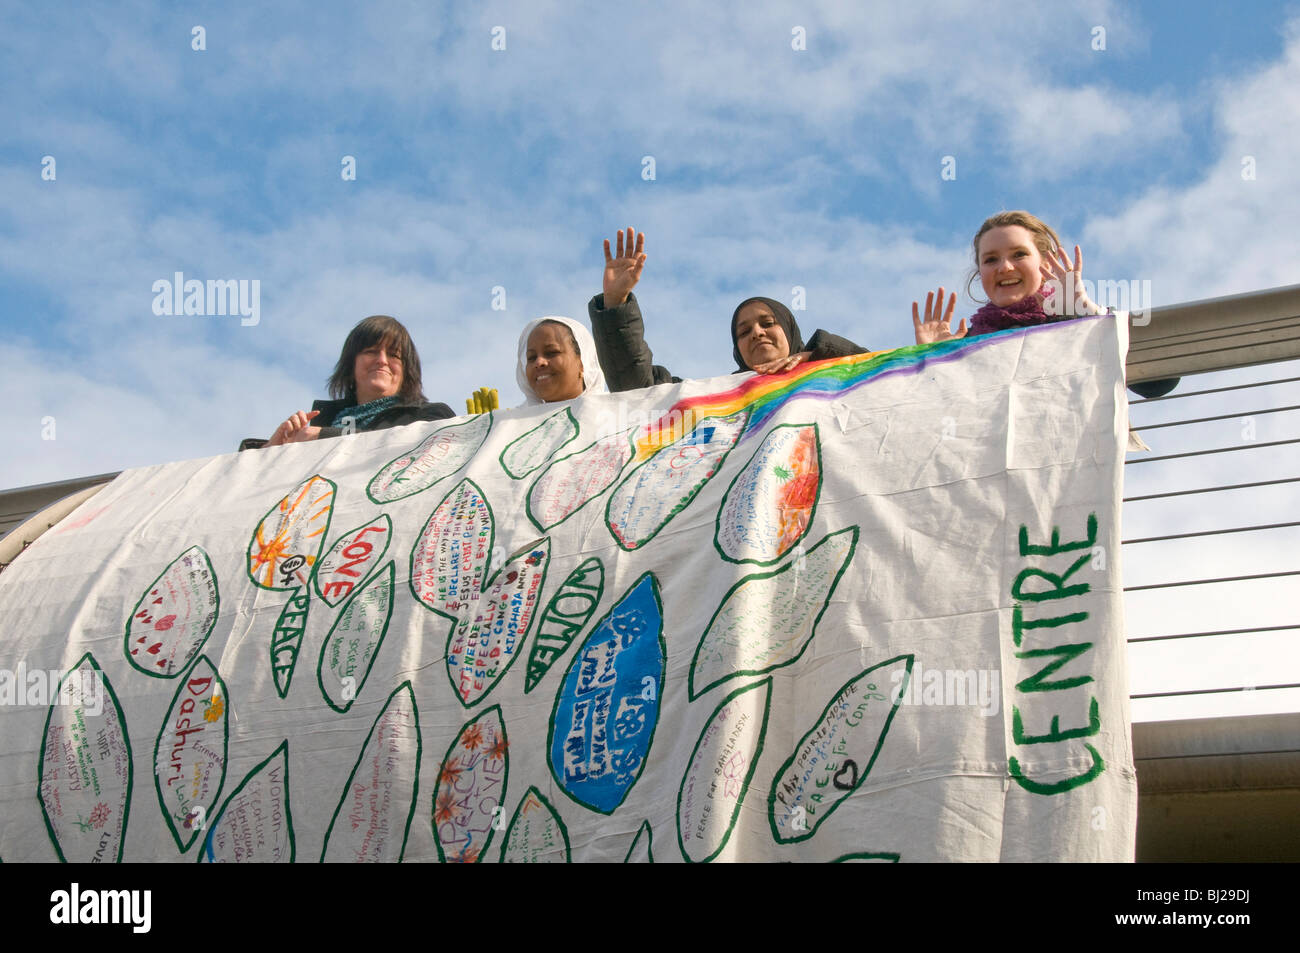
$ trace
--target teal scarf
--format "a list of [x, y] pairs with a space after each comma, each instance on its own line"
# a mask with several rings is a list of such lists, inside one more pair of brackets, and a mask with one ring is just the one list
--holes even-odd
[[377, 399], [361, 405], [344, 408], [334, 415], [334, 426], [343, 426], [346, 418], [351, 418], [354, 424], [354, 429], [359, 432], [367, 430], [370, 424], [380, 413], [397, 404], [398, 396], [390, 396]]

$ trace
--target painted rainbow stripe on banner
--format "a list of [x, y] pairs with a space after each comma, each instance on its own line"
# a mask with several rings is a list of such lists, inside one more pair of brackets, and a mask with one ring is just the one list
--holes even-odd
[[765, 427], [775, 413], [789, 401], [797, 398], [830, 401], [871, 381], [894, 374], [917, 372], [927, 364], [954, 360], [965, 354], [1011, 335], [1023, 334], [1037, 327], [1010, 330], [971, 338], [958, 338], [927, 345], [917, 345], [804, 364], [786, 374], [749, 377], [732, 389], [680, 400], [660, 420], [643, 428], [637, 440], [637, 461], [644, 460], [692, 429], [699, 420], [709, 416], [725, 417], [746, 410], [750, 412], [748, 423], [738, 442]]

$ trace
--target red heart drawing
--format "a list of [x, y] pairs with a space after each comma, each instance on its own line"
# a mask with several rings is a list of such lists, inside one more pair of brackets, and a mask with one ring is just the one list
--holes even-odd
[[153, 624], [156, 631], [165, 631], [171, 628], [177, 618], [173, 613], [158, 620]]

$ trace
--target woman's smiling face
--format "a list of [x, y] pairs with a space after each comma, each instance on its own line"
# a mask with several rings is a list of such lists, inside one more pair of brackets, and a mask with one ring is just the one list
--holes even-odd
[[1040, 290], [1043, 279], [1043, 260], [1030, 231], [1018, 224], [991, 228], [981, 236], [979, 243], [979, 273], [983, 289], [989, 302], [1000, 307], [1007, 307]]
[[573, 399], [581, 395], [584, 389], [582, 358], [575, 352], [572, 335], [567, 328], [554, 322], [544, 322], [536, 327], [529, 336], [526, 353], [526, 377], [538, 398], [545, 402]]
[[358, 353], [354, 363], [355, 390], [358, 403], [364, 404], [377, 399], [397, 395], [400, 391], [403, 379], [403, 366], [397, 345], [393, 342], [381, 342]]
[[774, 316], [770, 307], [762, 302], [751, 302], [741, 309], [736, 318], [735, 329], [735, 338], [738, 351], [748, 367], [752, 369], [762, 364], [789, 356], [790, 348], [785, 332]]

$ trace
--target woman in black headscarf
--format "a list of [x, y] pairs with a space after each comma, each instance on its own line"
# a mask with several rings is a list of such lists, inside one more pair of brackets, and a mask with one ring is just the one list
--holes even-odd
[[[594, 297], [588, 307], [597, 353], [611, 393], [682, 380], [654, 362], [649, 348], [645, 343], [642, 318], [632, 288], [636, 285], [646, 258], [643, 233], [635, 233], [628, 227], [625, 245], [623, 232], [617, 234], [616, 255], [611, 255], [610, 242], [604, 241], [605, 263], [603, 293]], [[785, 373], [807, 360], [820, 360], [863, 353], [867, 350], [843, 338], [818, 329], [806, 345], [794, 316], [786, 306], [771, 298], [755, 297], [743, 300], [732, 315], [731, 333], [737, 372], [753, 371], [759, 374]]]

